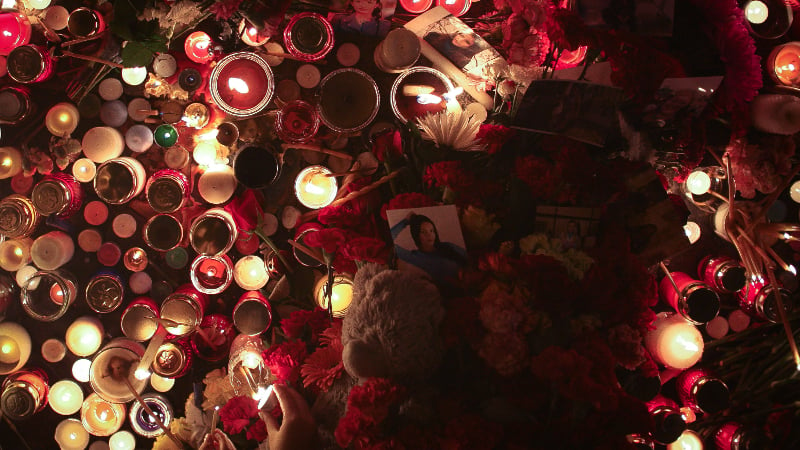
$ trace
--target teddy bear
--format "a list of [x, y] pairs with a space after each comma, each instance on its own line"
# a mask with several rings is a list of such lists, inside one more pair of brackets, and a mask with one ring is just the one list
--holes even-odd
[[408, 388], [412, 395], [400, 408], [400, 413], [416, 420], [426, 420], [426, 416], [433, 414], [433, 408], [429, 406], [430, 390], [425, 381], [434, 374], [442, 363], [445, 348], [438, 331], [445, 314], [439, 290], [428, 278], [417, 273], [395, 270], [376, 264], [367, 264], [358, 270], [354, 279], [353, 298], [342, 325], [343, 364], [346, 373], [336, 381], [329, 391], [319, 396], [311, 409], [318, 424], [320, 441], [326, 447], [335, 448], [334, 432], [340, 418], [344, 415], [350, 389], [369, 377], [387, 378]]

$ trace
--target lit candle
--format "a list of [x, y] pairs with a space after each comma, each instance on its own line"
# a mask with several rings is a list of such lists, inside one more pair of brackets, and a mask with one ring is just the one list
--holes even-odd
[[410, 13], [415, 14], [420, 14], [428, 10], [433, 4], [433, 0], [400, 0], [400, 4], [404, 9]]
[[[145, 410], [139, 401], [132, 406], [129, 414], [131, 426], [136, 433], [147, 438], [153, 438], [165, 434], [155, 419]], [[164, 426], [168, 428], [173, 416], [173, 412], [172, 407], [167, 399], [163, 395], [149, 393], [142, 396], [142, 400]], [[111, 449], [115, 448], [112, 442]], [[131, 445], [130, 449], [134, 448]]]
[[790, 42], [785, 44], [775, 47], [770, 54], [767, 62], [768, 70], [773, 79], [782, 84], [792, 86], [800, 83], [800, 45], [796, 42]]
[[22, 171], [22, 156], [18, 149], [11, 147], [0, 147], [0, 179], [5, 179], [13, 177]]
[[30, 41], [32, 27], [26, 15], [15, 12], [13, 13], [4, 13], [0, 14], [0, 55], [8, 55], [13, 49], [26, 44]]
[[53, 411], [61, 415], [71, 415], [80, 410], [84, 398], [82, 390], [78, 384], [69, 380], [61, 380], [52, 385], [48, 397], [48, 402]]
[[52, 338], [47, 340], [42, 344], [41, 351], [42, 356], [45, 361], [52, 363], [60, 362], [66, 355], [66, 348], [63, 342], [54, 338]]
[[244, 18], [239, 25], [239, 37], [246, 45], [254, 47], [262, 46], [268, 42], [270, 38], [270, 34], [269, 31], [265, 29], [260, 31]]
[[234, 272], [234, 278], [239, 287], [245, 290], [255, 290], [260, 289], [265, 286], [269, 279], [269, 277], [264, 260], [260, 256], [248, 255], [238, 260], [235, 265]]
[[446, 9], [452, 14], [457, 17], [464, 15], [471, 7], [471, 0], [437, 0], [437, 5]]
[[119, 157], [123, 152], [125, 143], [122, 134], [112, 127], [105, 126], [101, 127], [95, 127], [88, 130], [84, 135], [81, 146], [85, 156], [95, 163], [102, 163], [114, 158]]
[[115, 433], [109, 438], [109, 446], [110, 450], [134, 450], [136, 443], [135, 437], [128, 431], [123, 430]]
[[183, 112], [182, 120], [187, 127], [191, 127], [199, 130], [205, 127], [208, 123], [210, 119], [210, 113], [209, 109], [204, 103], [195, 102], [186, 106]]
[[31, 350], [31, 341], [30, 336], [26, 329], [17, 323], [9, 322], [0, 322], [0, 375], [6, 375], [16, 371], [26, 364], [30, 356]]
[[159, 392], [167, 392], [171, 390], [175, 383], [175, 378], [170, 378], [162, 377], [156, 374], [152, 374], [150, 378], [150, 383], [153, 388], [154, 389]]
[[104, 400], [96, 393], [91, 393], [84, 401], [81, 408], [81, 420], [85, 429], [95, 436], [108, 436], [116, 432], [121, 426], [125, 419], [126, 412], [124, 404], [118, 403], [111, 403]]
[[93, 181], [96, 174], [96, 165], [91, 159], [87, 158], [80, 158], [73, 163], [72, 172], [73, 176], [80, 182], [85, 183], [89, 183]]
[[252, 52], [236, 52], [228, 55], [221, 59], [211, 72], [209, 86], [211, 97], [218, 107], [228, 114], [239, 117], [249, 117], [262, 111], [270, 102], [274, 93], [274, 78], [271, 68], [263, 58]]
[[57, 425], [54, 437], [57, 443], [62, 450], [82, 450], [86, 448], [90, 439], [90, 435], [84, 428], [80, 421], [76, 419], [65, 419]]
[[745, 5], [744, 12], [745, 17], [750, 23], [755, 24], [760, 24], [764, 23], [767, 19], [769, 15], [768, 9], [767, 5], [763, 2], [759, 0], [752, 0]]
[[73, 258], [75, 247], [72, 238], [67, 234], [61, 231], [55, 230], [38, 237], [33, 243], [31, 250], [31, 256], [34, 264], [38, 267], [45, 270], [54, 270], [62, 266], [68, 262]]
[[102, 342], [104, 330], [101, 322], [96, 317], [84, 316], [75, 320], [67, 329], [65, 339], [67, 347], [72, 353], [78, 356], [88, 356], [95, 353], [99, 349]]
[[336, 178], [328, 175], [332, 173], [330, 170], [322, 166], [317, 165], [307, 167], [300, 172], [297, 177], [295, 183], [295, 193], [299, 201], [305, 206], [312, 209], [317, 209], [325, 207], [332, 203], [336, 196], [338, 188]]
[[687, 221], [683, 228], [686, 235], [690, 243], [690, 244], [694, 244], [700, 238], [701, 234], [701, 229], [697, 223], [691, 221]]
[[[18, 270], [15, 276], [15, 280], [18, 286], [24, 286], [28, 281], [38, 270], [36, 267], [29, 265], [23, 267]], [[31, 288], [35, 288], [37, 286], [31, 286]]]
[[147, 78], [148, 72], [146, 67], [126, 67], [121, 70], [121, 77], [124, 82], [129, 85], [133, 86], [137, 86], [143, 83]]
[[19, 239], [10, 239], [0, 243], [0, 268], [9, 272], [15, 272], [31, 262], [31, 247], [33, 241], [29, 238], [21, 238]]
[[[352, 301], [353, 291], [353, 282], [351, 278], [343, 274], [335, 274], [331, 296], [331, 309], [334, 317], [343, 317], [346, 313]], [[327, 276], [323, 276], [317, 282], [314, 289], [316, 301], [321, 308], [329, 310], [328, 300], [325, 294], [325, 289], [328, 281]]]
[[202, 199], [211, 204], [221, 204], [227, 202], [231, 197], [236, 189], [238, 183], [234, 174], [233, 168], [227, 165], [220, 165], [207, 169], [200, 177], [198, 183], [198, 191]]
[[211, 166], [216, 162], [217, 156], [217, 145], [211, 141], [203, 141], [196, 146], [192, 153], [193, 158], [198, 165], [205, 166]]
[[91, 360], [83, 358], [77, 360], [73, 363], [71, 371], [73, 376], [77, 381], [82, 382], [90, 382], [90, 376]]
[[685, 188], [691, 193], [695, 195], [701, 195], [707, 193], [711, 186], [711, 178], [704, 170], [696, 170], [689, 175], [685, 181]]
[[127, 250], [124, 255], [123, 260], [124, 266], [129, 270], [133, 272], [140, 272], [146, 268], [148, 264], [148, 258], [146, 252], [142, 248], [134, 247]]
[[668, 367], [679, 369], [685, 369], [691, 367], [699, 361], [703, 353], [704, 345], [702, 335], [695, 326], [678, 314], [660, 313], [652, 325], [656, 328], [648, 332], [645, 337], [645, 345], [655, 360]]
[[211, 38], [207, 33], [200, 31], [195, 31], [187, 37], [184, 43], [184, 48], [186, 56], [193, 62], [203, 64], [210, 62], [214, 56]]
[[190, 277], [195, 288], [201, 292], [208, 294], [217, 294], [227, 289], [234, 277], [232, 264], [230, 259], [227, 255], [215, 256], [209, 256], [199, 255], [193, 262], [191, 266]]
[[677, 440], [667, 445], [667, 450], [703, 450], [703, 443], [700, 437], [693, 431], [689, 430], [685, 430]]

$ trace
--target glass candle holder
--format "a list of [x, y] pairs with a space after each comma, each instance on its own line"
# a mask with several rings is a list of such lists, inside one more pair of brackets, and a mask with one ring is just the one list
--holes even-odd
[[176, 340], [162, 343], [156, 351], [152, 364], [152, 369], [154, 373], [162, 377], [169, 378], [178, 378], [186, 374], [191, 366], [192, 362], [192, 351], [188, 340]]
[[49, 392], [48, 398], [48, 402], [51, 408], [58, 414], [67, 416], [75, 413], [80, 410], [84, 397], [83, 391], [79, 385], [73, 381], [69, 380], [62, 380], [54, 383]]
[[704, 324], [718, 315], [720, 307], [719, 296], [704, 283], [681, 272], [672, 272], [671, 275], [677, 287], [677, 292], [667, 276], [660, 281], [659, 291], [661, 298], [681, 315], [689, 321], [696, 325]]
[[778, 323], [780, 320], [777, 301], [775, 299], [775, 290], [777, 290], [782, 300], [784, 311], [788, 314], [793, 308], [793, 304], [790, 291], [780, 286], [775, 286], [762, 280], [756, 280], [748, 282], [745, 287], [736, 294], [739, 301], [740, 308], [747, 314], [752, 317], [760, 320]]
[[32, 261], [31, 254], [31, 248], [33, 241], [29, 238], [23, 238], [19, 239], [9, 239], [0, 243], [0, 268], [11, 273], [17, 271], [28, 264]]
[[64, 315], [69, 307], [75, 300], [77, 296], [77, 283], [74, 276], [62, 269], [54, 271], [39, 271], [32, 275], [21, 288], [21, 304], [27, 314], [37, 320], [48, 322], [55, 321]]
[[0, 408], [5, 416], [12, 420], [22, 420], [27, 419], [43, 409], [47, 403], [49, 388], [47, 375], [39, 368], [30, 368], [17, 371], [6, 377], [2, 384], [2, 394], [0, 394]]
[[199, 255], [193, 262], [190, 269], [190, 278], [193, 285], [196, 289], [203, 293], [212, 295], [218, 294], [228, 288], [233, 280], [233, 265], [229, 257], [225, 254], [216, 256], [209, 256]]
[[646, 404], [654, 424], [654, 428], [651, 435], [656, 442], [663, 445], [669, 444], [675, 441], [685, 431], [687, 426], [676, 403], [660, 395]]
[[85, 429], [91, 434], [97, 436], [109, 436], [118, 431], [124, 422], [126, 414], [125, 404], [109, 402], [96, 393], [92, 393], [85, 399], [81, 408], [81, 421]]
[[720, 379], [714, 376], [706, 369], [692, 368], [681, 373], [676, 380], [676, 384], [679, 398], [683, 405], [693, 409], [693, 410], [707, 414], [713, 414], [727, 409], [730, 403], [730, 393], [726, 384]]
[[659, 313], [653, 324], [655, 328], [646, 334], [644, 340], [645, 346], [656, 361], [668, 367], [679, 369], [686, 369], [697, 363], [703, 355], [704, 343], [702, 335], [695, 326], [678, 314]]
[[435, 114], [447, 110], [448, 96], [455, 88], [450, 79], [441, 72], [432, 68], [419, 66], [409, 69], [400, 74], [395, 80], [390, 91], [390, 104], [393, 112], [398, 119], [405, 123], [410, 121], [414, 122], [417, 117], [421, 117], [427, 114]]
[[433, 3], [433, 0], [400, 0], [400, 6], [408, 12], [412, 14], [420, 14], [430, 9]]
[[318, 131], [320, 122], [316, 108], [310, 104], [302, 100], [295, 100], [287, 103], [279, 110], [275, 123], [277, 135], [284, 141], [292, 143], [301, 143], [306, 142], [313, 138]]
[[768, 57], [766, 65], [768, 74], [775, 82], [783, 85], [796, 87], [800, 86], [800, 42], [788, 42], [788, 43], [774, 47]]
[[81, 7], [74, 10], [68, 15], [67, 28], [68, 32], [77, 38], [93, 36], [105, 30], [105, 22], [100, 12], [85, 7]]
[[238, 141], [239, 136], [239, 132], [238, 128], [234, 123], [228, 122], [222, 122], [217, 128], [217, 133], [216, 140], [222, 145], [230, 147]]
[[209, 123], [210, 117], [210, 112], [208, 107], [202, 103], [197, 102], [187, 105], [184, 111], [182, 119], [183, 123], [187, 126], [198, 130], [204, 128]]
[[30, 336], [27, 330], [18, 323], [4, 321], [0, 323], [0, 375], [5, 375], [17, 371], [27, 363], [30, 356], [32, 345]]
[[699, 167], [689, 174], [686, 180], [681, 186], [685, 196], [689, 201], [700, 209], [706, 212], [713, 213], [724, 202], [720, 197], [726, 198], [728, 194], [728, 178], [725, 169], [719, 166], [710, 166], [708, 167]]
[[177, 143], [178, 139], [178, 132], [176, 128], [169, 124], [163, 124], [158, 126], [153, 133], [155, 143], [160, 146], [164, 148], [168, 148], [173, 146]]
[[698, 267], [698, 273], [703, 281], [714, 289], [724, 293], [734, 293], [742, 290], [745, 286], [747, 281], [745, 268], [737, 261], [732, 258], [725, 256], [713, 256], [709, 255], [701, 260]]
[[300, 172], [295, 181], [295, 194], [301, 204], [311, 209], [319, 209], [327, 206], [334, 201], [338, 191], [338, 185], [335, 177], [331, 176], [332, 172], [324, 166], [315, 165], [307, 167]]
[[262, 392], [272, 383], [272, 375], [262, 357], [263, 343], [259, 337], [242, 334], [236, 337], [231, 347], [228, 369], [228, 373], [235, 395], [252, 397], [258, 395], [260, 388]]
[[87, 316], [82, 316], [75, 320], [68, 328], [66, 332], [65, 339], [67, 348], [75, 355], [84, 357], [94, 354], [101, 346], [104, 334], [104, 328], [100, 320], [95, 317]]
[[29, 42], [31, 37], [32, 29], [30, 22], [27, 15], [17, 12], [8, 12], [0, 14], [0, 55], [8, 55], [14, 49]]
[[334, 35], [332, 26], [322, 15], [311, 12], [304, 12], [299, 14], [294, 15], [284, 30], [284, 42], [289, 53], [300, 60], [307, 61], [316, 61], [322, 59], [330, 52], [334, 45]]
[[169, 213], [177, 211], [183, 206], [189, 195], [189, 182], [187, 177], [182, 172], [172, 169], [162, 169], [153, 174], [148, 181], [145, 189], [147, 200], [151, 207], [158, 213]]
[[[135, 397], [129, 387], [129, 383], [137, 393], [141, 393], [147, 385], [147, 381], [137, 379], [134, 375], [136, 366], [144, 355], [145, 348], [135, 341], [125, 338], [116, 338], [104, 346], [93, 358], [89, 371], [89, 382], [95, 393], [105, 401], [115, 403], [124, 403], [132, 401]], [[93, 431], [87, 427], [90, 432]]]
[[316, 302], [319, 307], [332, 312], [333, 317], [344, 317], [352, 301], [353, 293], [353, 281], [351, 277], [342, 273], [335, 273], [333, 279], [333, 283], [330, 298], [330, 306], [326, 291], [328, 283], [328, 276], [322, 276], [317, 282], [313, 291]]
[[[31, 99], [28, 89], [22, 86], [5, 86], [0, 88], [0, 123], [15, 125], [19, 124], [31, 116], [35, 109], [35, 106]], [[19, 166], [21, 171], [21, 163]]]
[[[376, 46], [374, 53], [374, 61], [377, 67], [381, 70], [388, 73], [399, 73], [411, 68], [417, 61], [421, 51], [419, 39], [415, 33], [405, 28], [397, 28], [390, 31], [382, 42]], [[430, 7], [432, 0], [415, 0], [420, 7], [427, 3], [426, 10]], [[407, 0], [406, 3], [413, 3]]]
[[192, 247], [199, 255], [208, 256], [222, 255], [228, 252], [234, 244], [238, 236], [238, 229], [231, 214], [221, 208], [212, 208], [194, 219], [190, 228], [190, 243]]
[[216, 105], [226, 113], [236, 117], [249, 117], [259, 113], [271, 102], [274, 92], [274, 78], [271, 68], [264, 59], [252, 52], [234, 52], [221, 59], [211, 72], [209, 86], [211, 96]]
[[128, 271], [135, 272], [140, 272], [146, 269], [149, 261], [146, 253], [144, 249], [138, 247], [134, 247], [127, 250], [123, 256], [123, 264]]
[[73, 176], [63, 172], [55, 172], [47, 176], [35, 185], [31, 193], [31, 201], [39, 212], [43, 215], [56, 215], [63, 218], [69, 218], [79, 212], [83, 204], [84, 194], [81, 186], [77, 179]]
[[787, 33], [791, 26], [793, 21], [793, 13], [791, 7], [782, 1], [776, 0], [750, 0], [743, 5], [742, 9], [744, 13], [745, 23], [752, 34], [763, 39], [775, 39], [780, 37]]
[[155, 319], [160, 318], [158, 305], [149, 297], [139, 297], [135, 299], [126, 307], [121, 316], [120, 325], [121, 330], [126, 337], [135, 341], [143, 342], [152, 338], [159, 326]]
[[719, 450], [745, 450], [767, 448], [770, 446], [768, 441], [761, 433], [753, 428], [747, 427], [737, 422], [727, 422], [720, 427], [713, 436], [713, 441], [716, 446], [715, 448]]
[[[317, 231], [322, 229], [322, 225], [314, 222], [307, 222], [298, 227], [294, 239], [298, 244], [304, 244], [304, 239], [310, 232]], [[308, 267], [319, 267], [323, 265], [323, 263], [308, 255], [304, 252], [293, 246], [293, 254], [296, 260], [302, 265]]]
[[192, 92], [198, 89], [203, 86], [204, 80], [201, 73], [196, 69], [192, 67], [189, 67], [182, 70], [179, 75], [179, 86], [183, 89]]
[[41, 218], [40, 215], [29, 198], [18, 194], [12, 194], [0, 200], [0, 233], [7, 238], [21, 238], [28, 237], [32, 235]]
[[[131, 426], [137, 434], [146, 438], [156, 438], [164, 433], [152, 416], [145, 410], [139, 402], [135, 402], [131, 407], [129, 413], [129, 418]], [[143, 394], [142, 399], [147, 406], [163, 425], [168, 427], [173, 417], [173, 410], [170, 402], [162, 395], [153, 393]]]
[[161, 306], [161, 318], [169, 320], [176, 323], [176, 325], [165, 326], [166, 331], [175, 336], [183, 336], [193, 331], [201, 322], [209, 302], [209, 296], [199, 291], [190, 284], [187, 284], [180, 287], [174, 292], [166, 297]]
[[236, 334], [233, 322], [226, 316], [218, 314], [209, 314], [203, 318], [198, 329], [191, 337], [191, 342], [194, 353], [200, 359], [211, 362], [219, 361], [227, 357]]
[[55, 105], [50, 109], [45, 117], [45, 125], [49, 132], [56, 136], [67, 136], [74, 132], [78, 125], [80, 115], [77, 107], [71, 103], [63, 102]]
[[214, 58], [214, 54], [211, 37], [203, 31], [195, 31], [188, 35], [184, 42], [184, 50], [187, 57], [192, 61], [196, 63], [203, 64], [210, 62]]
[[42, 82], [51, 77], [54, 72], [54, 62], [46, 48], [31, 44], [26, 44], [15, 48], [9, 53], [6, 61], [8, 74], [14, 81], [25, 84]]
[[239, 183], [246, 187], [253, 189], [259, 189], [264, 188], [275, 182], [279, 175], [280, 171], [280, 163], [273, 148], [269, 147], [253, 146], [249, 146], [237, 152], [234, 157], [233, 164], [234, 175]]
[[359, 69], [351, 68], [344, 68], [335, 70], [324, 77], [320, 83], [319, 90], [319, 108], [321, 121], [332, 130], [341, 133], [348, 133], [358, 131], [366, 127], [376, 117], [380, 104], [380, 95], [377, 84], [369, 75]]
[[260, 29], [254, 26], [246, 19], [242, 19], [239, 24], [238, 31], [239, 38], [247, 45], [253, 47], [258, 47], [267, 43], [270, 38], [269, 30], [264, 29]]
[[54, 440], [62, 450], [84, 450], [90, 442], [90, 435], [79, 420], [70, 418], [62, 421], [57, 425], [54, 435]]
[[108, 313], [112, 312], [118, 308], [122, 302], [125, 295], [124, 282], [120, 276], [116, 272], [109, 270], [103, 270], [92, 277], [87, 283], [85, 291], [85, 298], [87, 303], [92, 310], [98, 313]]
[[143, 228], [143, 234], [145, 243], [155, 250], [165, 252], [177, 247], [182, 242], [184, 234], [183, 226], [177, 218], [169, 214], [156, 214], [147, 221]]
[[272, 311], [269, 302], [263, 294], [259, 291], [253, 290], [244, 293], [240, 298], [234, 308], [233, 315], [233, 321], [237, 329], [245, 335], [254, 336], [258, 335], [266, 331], [270, 327], [272, 318]]
[[269, 276], [265, 262], [261, 257], [253, 255], [249, 255], [239, 259], [235, 264], [234, 269], [234, 278], [238, 286], [246, 290], [255, 290], [263, 288], [269, 280]]
[[140, 194], [144, 189], [147, 179], [145, 170], [142, 164], [136, 159], [129, 157], [122, 157], [108, 160], [99, 166], [94, 181], [94, 190], [101, 199], [107, 203], [116, 205], [125, 204]]

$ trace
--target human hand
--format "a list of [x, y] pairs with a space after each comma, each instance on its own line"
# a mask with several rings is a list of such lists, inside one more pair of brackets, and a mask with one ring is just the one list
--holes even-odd
[[264, 411], [260, 411], [259, 415], [266, 424], [270, 450], [290, 450], [311, 448], [316, 436], [316, 425], [306, 401], [297, 391], [288, 386], [275, 384], [273, 388], [283, 412], [283, 420], [280, 426], [273, 417]]
[[235, 447], [228, 437], [219, 429], [214, 429], [206, 435], [199, 449], [200, 450], [235, 450]]

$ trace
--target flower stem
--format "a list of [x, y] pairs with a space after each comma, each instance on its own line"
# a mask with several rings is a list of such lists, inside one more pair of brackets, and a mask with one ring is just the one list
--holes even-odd
[[260, 226], [257, 226], [254, 231], [255, 234], [270, 248], [283, 264], [289, 274], [294, 273], [289, 263], [285, 258], [280, 252], [270, 238], [261, 230]]

